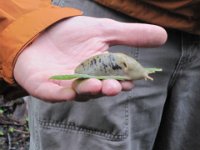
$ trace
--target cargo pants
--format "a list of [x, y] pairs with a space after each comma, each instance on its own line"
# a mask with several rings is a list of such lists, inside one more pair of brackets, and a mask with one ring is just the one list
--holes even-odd
[[[144, 80], [134, 81], [136, 87], [132, 90], [127, 92], [121, 92], [119, 95], [111, 97], [105, 96], [84, 102], [73, 101], [58, 103], [48, 103], [33, 97], [28, 97], [30, 131], [31, 135], [30, 142], [30, 150], [199, 150], [200, 148], [200, 62], [200, 41], [198, 36], [193, 35], [170, 29], [167, 29], [168, 37], [166, 44], [158, 48], [140, 48], [120, 45], [111, 47], [109, 51], [116, 52], [122, 52], [133, 57], [146, 67], [158, 67], [163, 69], [163, 71], [152, 75], [155, 81], [146, 81]], [[138, 21], [108, 8], [101, 6], [90, 0], [53, 0], [54, 5], [75, 7], [82, 10], [86, 16], [101, 17], [106, 17], [125, 22], [138, 22]]]

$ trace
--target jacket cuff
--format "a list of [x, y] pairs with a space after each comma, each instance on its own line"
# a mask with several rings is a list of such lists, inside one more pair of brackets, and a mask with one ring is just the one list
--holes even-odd
[[50, 7], [42, 8], [24, 15], [12, 23], [5, 29], [3, 31], [0, 35], [0, 41], [4, 41], [0, 43], [0, 56], [1, 60], [0, 65], [0, 73], [3, 79], [7, 82], [11, 84], [14, 83], [14, 79], [13, 72], [14, 67], [17, 57], [28, 44], [36, 38], [38, 34], [54, 23], [62, 19], [74, 16], [82, 15], [82, 11], [72, 8], [65, 7], [63, 8], [55, 6], [48, 6]]

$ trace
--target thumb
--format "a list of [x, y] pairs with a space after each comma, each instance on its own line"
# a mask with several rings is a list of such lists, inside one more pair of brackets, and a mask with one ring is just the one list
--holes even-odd
[[159, 26], [147, 24], [137, 23], [123, 23], [111, 20], [112, 24], [108, 29], [107, 32], [108, 39], [107, 37], [107, 43], [111, 45], [128, 45], [138, 47], [154, 47], [159, 46], [165, 43], [167, 39], [167, 34], [164, 28], [163, 28]]

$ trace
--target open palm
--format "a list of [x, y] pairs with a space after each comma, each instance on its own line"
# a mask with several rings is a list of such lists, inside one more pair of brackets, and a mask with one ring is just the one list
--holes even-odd
[[157, 46], [163, 44], [166, 40], [167, 36], [165, 30], [157, 26], [149, 25], [145, 24], [123, 23], [108, 19], [103, 19], [80, 16], [64, 20], [56, 24], [45, 31], [30, 45], [21, 53], [17, 60], [14, 70], [14, 76], [17, 82], [32, 95], [42, 99], [51, 101], [68, 100], [74, 99], [79, 94], [84, 94], [89, 93], [93, 95], [95, 94], [116, 95], [122, 90], [128, 90], [132, 88], [132, 82], [123, 82], [121, 83], [115, 80], [106, 80], [102, 81], [95, 79], [89, 79], [81, 81], [57, 81], [48, 79], [50, 76], [58, 74], [72, 74], [77, 65], [84, 60], [94, 55], [100, 54], [108, 50], [109, 46], [120, 44], [147, 47]]

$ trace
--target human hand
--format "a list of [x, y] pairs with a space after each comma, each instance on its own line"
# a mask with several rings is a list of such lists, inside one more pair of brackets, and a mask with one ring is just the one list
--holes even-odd
[[83, 95], [88, 94], [93, 95], [97, 95], [101, 94], [106, 95], [115, 95], [119, 93], [123, 90], [129, 90], [133, 88], [133, 83], [128, 81], [120, 82], [116, 80], [105, 80], [101, 81], [96, 79], [62, 81], [52, 80], [49, 79], [50, 76], [58, 74], [73, 74], [75, 68], [79, 63], [92, 56], [106, 52], [111, 45], [128, 45], [140, 47], [150, 47], [162, 45], [166, 41], [167, 35], [164, 29], [160, 27], [152, 25], [132, 23], [122, 23], [109, 19], [101, 18], [96, 18], [81, 16], [77, 16], [57, 23], [41, 34], [32, 44], [25, 48], [18, 58], [14, 70], [14, 78], [29, 94], [44, 100], [58, 102], [56, 101], [70, 100], [74, 99], [79, 95]]

